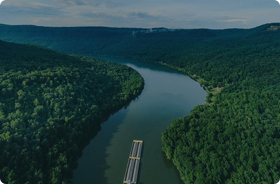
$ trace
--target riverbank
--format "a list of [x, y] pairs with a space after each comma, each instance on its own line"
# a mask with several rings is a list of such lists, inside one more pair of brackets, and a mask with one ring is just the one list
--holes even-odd
[[95, 136], [100, 129], [100, 124], [107, 119], [110, 115], [126, 106], [142, 92], [144, 85], [144, 80], [138, 72], [129, 67], [108, 61], [83, 56], [63, 54], [58, 52], [36, 46], [11, 43], [0, 41], [0, 79], [1, 83], [0, 90], [0, 122], [1, 126], [0, 133], [0, 147], [2, 151], [0, 155], [0, 175], [3, 183], [71, 183], [73, 171], [85, 145]]
[[139, 174], [139, 183], [144, 183], [167, 184], [171, 183], [178, 184], [183, 184], [178, 172], [172, 161], [166, 159], [161, 147], [161, 133], [169, 126], [173, 119], [189, 114], [192, 109], [199, 104], [205, 104], [206, 91], [202, 89], [200, 85], [189, 77], [181, 73], [167, 67], [158, 64], [150, 63], [143, 64], [132, 60], [118, 59], [106, 59], [126, 65], [138, 71], [145, 81], [145, 87], [141, 95], [126, 108], [118, 112], [110, 117], [107, 122], [101, 124], [101, 129], [96, 136], [83, 151], [83, 155], [79, 160], [77, 170], [74, 171], [74, 184], [100, 183], [113, 184], [117, 182], [122, 182], [127, 163], [127, 154], [130, 150], [132, 140], [143, 140], [145, 144], [143, 148]]
[[[191, 75], [190, 73], [185, 70], [181, 68], [174, 66], [168, 64], [163, 62], [159, 62], [159, 64], [163, 65], [182, 73], [183, 74], [188, 76], [199, 83], [203, 89], [207, 91], [207, 95], [206, 100], [207, 104], [211, 104], [215, 99], [217, 94], [221, 93], [221, 92], [228, 84], [223, 85], [225, 86], [218, 87], [214, 87], [212, 86], [210, 81], [207, 81], [202, 78], [201, 77], [194, 74]], [[207, 83], [208, 85], [206, 86], [203, 84]]]

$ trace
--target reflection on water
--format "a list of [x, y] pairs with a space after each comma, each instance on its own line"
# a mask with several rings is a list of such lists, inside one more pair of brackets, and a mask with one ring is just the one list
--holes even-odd
[[201, 88], [199, 84], [188, 77], [163, 66], [152, 64], [142, 64], [124, 60], [110, 59], [113, 61], [125, 64], [135, 69], [141, 74], [145, 81], [145, 87], [141, 95], [126, 108], [121, 110], [112, 116], [105, 122], [101, 126], [101, 130], [83, 151], [83, 155], [78, 162], [78, 167], [74, 172], [74, 184], [111, 184], [122, 183], [124, 176], [132, 141], [135, 140], [143, 140], [144, 144], [142, 152], [140, 168], [138, 180], [138, 184], [182, 184], [179, 174], [172, 162], [166, 158], [161, 149], [161, 133], [165, 131], [166, 127], [170, 125], [173, 119], [188, 115], [194, 106], [205, 103], [206, 92]]

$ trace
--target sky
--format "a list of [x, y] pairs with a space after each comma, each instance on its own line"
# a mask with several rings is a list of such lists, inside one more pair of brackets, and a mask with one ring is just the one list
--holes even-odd
[[96, 26], [119, 27], [151, 28], [158, 27], [164, 27], [174, 29], [179, 29], [208, 28], [213, 29], [236, 28], [252, 28], [267, 23], [280, 22], [280, 6], [278, 2], [274, 0], [4, 0], [0, 6], [0, 23], [11, 25], [30, 25], [63, 27], [82, 26]]

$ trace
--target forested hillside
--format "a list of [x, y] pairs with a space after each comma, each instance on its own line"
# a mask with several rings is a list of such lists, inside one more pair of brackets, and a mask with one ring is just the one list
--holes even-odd
[[45, 183], [60, 184], [72, 183], [72, 171], [76, 167], [78, 158], [82, 154], [82, 149], [100, 129], [100, 125], [108, 116], [126, 105], [142, 92], [144, 82], [138, 72], [126, 66], [103, 60], [74, 55], [67, 55], [36, 46], [15, 44], [0, 41], [0, 151], [0, 175], [2, 182], [9, 184], [22, 184]]
[[58, 28], [56, 27], [49, 27], [27, 26], [12, 26], [4, 25], [0, 24], [0, 39], [6, 41], [26, 44], [31, 43], [36, 45], [40, 45], [51, 49], [69, 53], [73, 53], [87, 55], [97, 54], [102, 52], [104, 48], [110, 47], [111, 45], [119, 43], [129, 35], [131, 35], [132, 31], [136, 31], [139, 29], [135, 29], [123, 28], [119, 29], [102, 27], [69, 27], [71, 28], [63, 27]]
[[[184, 182], [197, 184], [208, 183], [243, 183], [265, 183], [270, 184], [278, 182], [280, 177], [280, 83], [280, 61], [279, 57], [280, 49], [280, 30], [271, 26], [279, 26], [280, 24], [268, 24], [250, 29], [236, 29], [218, 30], [198, 29], [194, 30], [142, 29], [138, 30], [130, 29], [108, 29], [113, 38], [105, 35], [102, 39], [106, 40], [102, 46], [89, 40], [81, 42], [79, 36], [75, 37], [70, 36], [64, 40], [57, 41], [51, 37], [37, 37], [35, 41], [20, 27], [2, 25], [0, 33], [0, 38], [10, 41], [39, 44], [55, 49], [77, 53], [88, 55], [107, 55], [139, 59], [163, 64], [187, 74], [200, 82], [205, 89], [212, 90], [217, 88], [222, 90], [213, 97], [207, 97], [208, 104], [196, 106], [188, 116], [174, 120], [170, 127], [162, 134], [162, 147], [168, 158], [172, 160], [177, 167]], [[83, 44], [83, 47], [72, 48], [69, 44]], [[27, 26], [29, 32], [36, 29]], [[60, 48], [55, 47], [55, 45], [60, 44]]]
[[199, 79], [204, 79], [203, 83], [208, 89], [214, 87], [224, 87], [223, 91], [215, 96], [214, 102], [208, 105], [198, 106], [192, 111], [190, 115], [173, 121], [172, 125], [162, 135], [162, 147], [168, 158], [173, 160], [179, 171], [185, 183], [266, 183], [270, 184], [277, 183], [280, 177], [280, 107], [280, 60], [278, 56], [280, 52], [280, 31], [269, 31], [265, 29], [243, 37], [208, 41], [200, 45], [196, 45], [195, 49], [186, 51], [182, 55], [186, 58], [179, 58], [167, 63], [180, 70]]

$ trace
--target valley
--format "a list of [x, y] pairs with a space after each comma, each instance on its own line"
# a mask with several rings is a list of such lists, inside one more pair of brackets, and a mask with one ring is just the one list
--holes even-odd
[[[183, 183], [275, 183], [279, 181], [280, 173], [279, 169], [280, 143], [279, 125], [280, 119], [280, 84], [280, 64], [278, 56], [280, 52], [280, 44], [279, 29], [269, 30], [279, 26], [279, 23], [271, 23], [248, 29], [226, 29], [222, 30], [200, 29], [180, 29], [176, 30], [162, 29], [156, 29], [89, 27], [55, 28], [31, 26], [16, 26], [0, 25], [0, 39], [11, 42], [40, 45], [58, 51], [96, 57], [108, 56], [121, 59], [126, 58], [140, 61], [144, 64], [159, 64], [167, 66], [200, 82], [202, 87], [206, 90], [223, 89], [218, 93], [214, 93], [213, 97], [207, 97], [207, 104], [195, 106], [190, 113], [186, 112], [173, 121], [167, 129], [162, 130], [161, 146], [167, 157], [173, 162], [180, 174]], [[168, 109], [172, 109], [171, 105]]]

